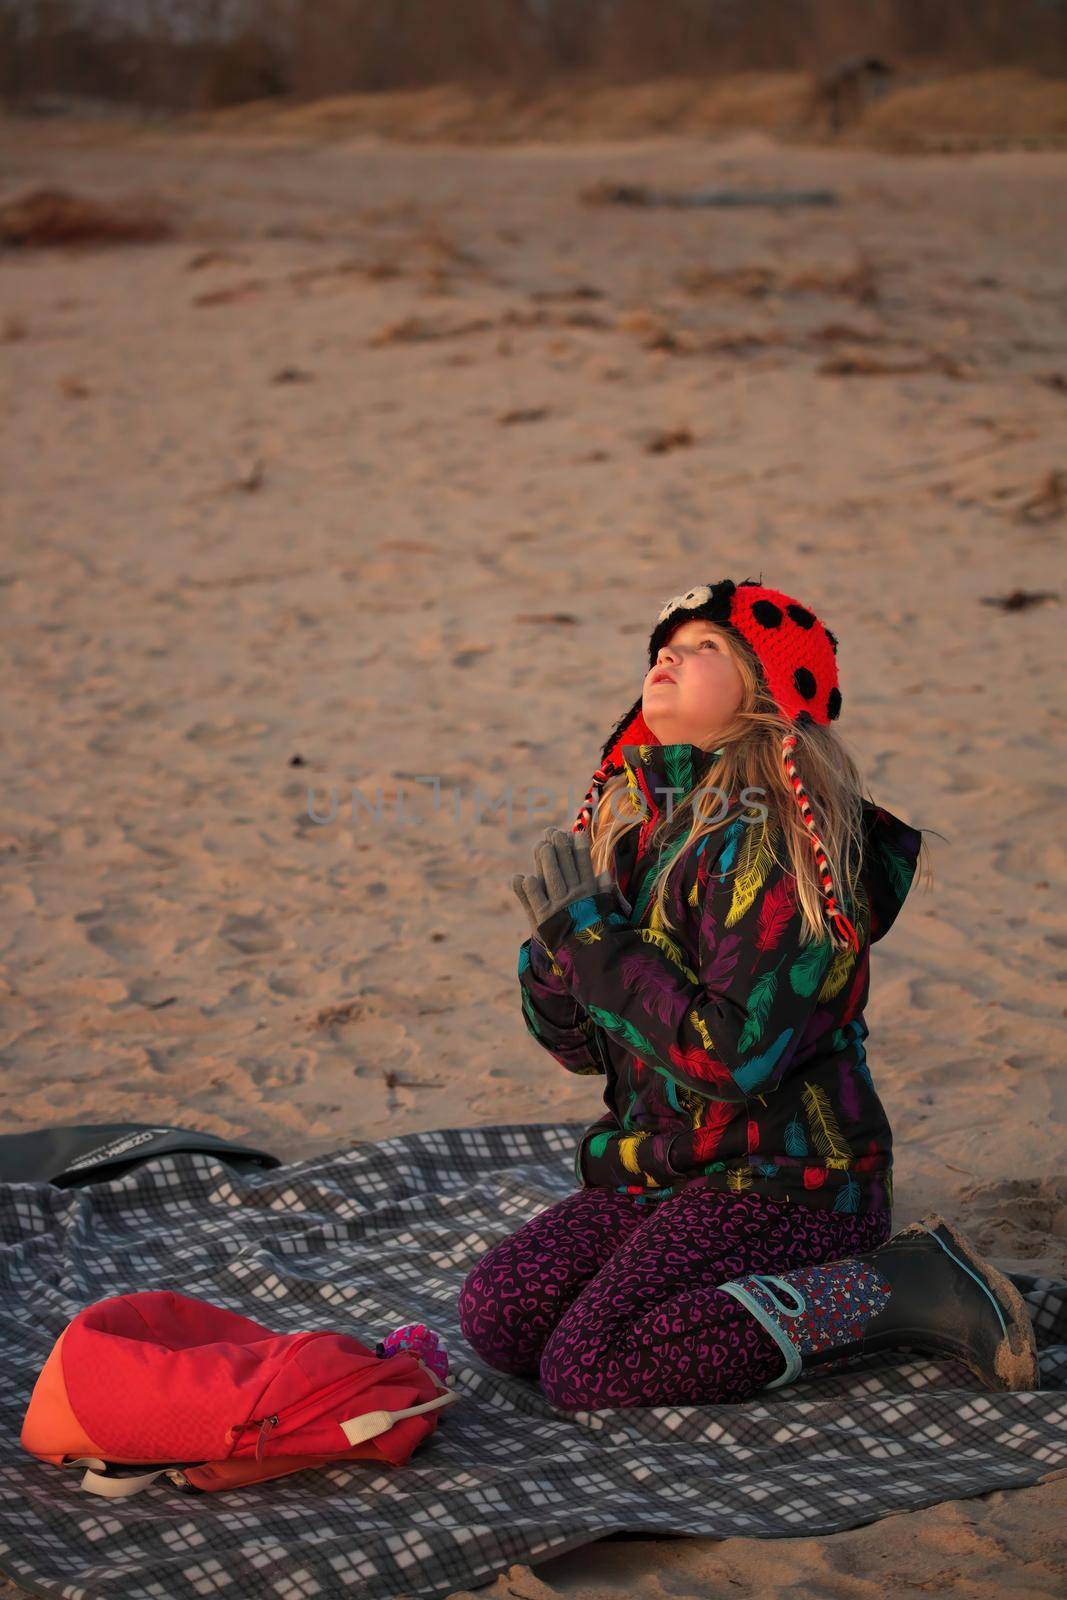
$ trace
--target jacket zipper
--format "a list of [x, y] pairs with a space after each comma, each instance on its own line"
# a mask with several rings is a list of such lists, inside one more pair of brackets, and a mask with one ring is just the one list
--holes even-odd
[[[258, 1461], [262, 1460], [264, 1445], [269, 1434], [281, 1419], [289, 1420], [293, 1415], [317, 1405], [326, 1397], [357, 1382], [369, 1369], [363, 1368], [359, 1372], [353, 1371], [317, 1390], [313, 1394], [282, 1408], [277, 1412], [254, 1418], [232, 1425], [230, 1431], [231, 1438], [248, 1428], [259, 1426], [254, 1459]], [[318, 1337], [313, 1334], [308, 1337]]]

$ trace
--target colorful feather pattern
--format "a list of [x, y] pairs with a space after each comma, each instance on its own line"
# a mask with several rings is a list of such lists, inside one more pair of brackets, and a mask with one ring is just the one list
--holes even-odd
[[856, 965], [856, 970], [842, 1011], [842, 1020], [849, 1023], [856, 1014], [863, 1002], [863, 990], [869, 974], [869, 945], [863, 951]]
[[737, 1049], [746, 1055], [758, 1042], [762, 1035], [775, 995], [778, 980], [777, 969], [771, 969], [756, 980], [750, 991], [748, 1003], [748, 1018], [738, 1038]]
[[[642, 890], [643, 896], [647, 889], [650, 900], [653, 882], [658, 874], [672, 863], [686, 842], [686, 837], [681, 835], [662, 848], [654, 868], [649, 873]], [[665, 929], [664, 915], [657, 900], [652, 905], [651, 917], [648, 925], [661, 931]], [[680, 874], [676, 871], [668, 880], [668, 888], [672, 887], [676, 895]], [[678, 907], [674, 909], [678, 916]]]
[[856, 960], [856, 952], [850, 947], [846, 946], [836, 950], [823, 984], [818, 993], [818, 998], [820, 1002], [834, 998], [844, 986]]
[[641, 954], [624, 958], [620, 965], [620, 975], [627, 990], [637, 995], [645, 1012], [675, 1029], [690, 1006], [690, 996], [687, 990], [680, 987], [674, 974], [646, 955]]
[[784, 1140], [786, 1153], [796, 1158], [805, 1157], [811, 1153], [803, 1124], [798, 1113], [790, 1120], [785, 1129]]
[[692, 1127], [700, 1126], [705, 1111], [711, 1102], [694, 1090], [683, 1087], [667, 1075], [663, 1073], [663, 1083], [676, 1098], [678, 1107], [685, 1113], [687, 1124]]
[[725, 990], [731, 982], [741, 951], [741, 936], [737, 934], [722, 934], [715, 945], [713, 928], [707, 941], [707, 951], [713, 951], [709, 964], [706, 954], [704, 964], [704, 987], [712, 993]]
[[617, 1149], [620, 1160], [625, 1170], [635, 1175], [640, 1174], [642, 1170], [638, 1164], [637, 1157], [637, 1151], [642, 1142], [650, 1138], [652, 1134], [646, 1130], [617, 1141]]
[[859, 1091], [852, 1070], [852, 1064], [847, 1055], [843, 1055], [838, 1062], [838, 1103], [843, 1114], [847, 1121], [854, 1125], [859, 1123], [862, 1115]]
[[640, 927], [632, 931], [644, 941], [654, 945], [664, 953], [679, 969], [688, 980], [694, 985], [698, 983], [697, 977], [685, 963], [681, 949], [677, 943], [664, 933], [650, 927]]
[[832, 948], [828, 940], [813, 941], [803, 947], [790, 968], [788, 975], [790, 985], [796, 994], [807, 997], [814, 993], [832, 957]]
[[723, 1135], [734, 1119], [734, 1114], [730, 1107], [720, 1102], [708, 1105], [704, 1123], [696, 1132], [693, 1144], [693, 1157], [696, 1162], [703, 1163], [713, 1156], [722, 1141]]
[[898, 899], [903, 900], [909, 891], [915, 874], [916, 864], [897, 853], [887, 845], [882, 844], [879, 849], [879, 857]]
[[655, 1061], [655, 1056], [651, 1043], [636, 1027], [623, 1017], [591, 1005], [587, 1009], [597, 1023], [621, 1039], [627, 1048], [644, 1057], [650, 1057]]
[[852, 1163], [852, 1151], [844, 1139], [833, 1112], [825, 1088], [810, 1081], [805, 1081], [803, 1097], [810, 1132], [816, 1152], [822, 1157], [825, 1166], [835, 1168], [848, 1168]]
[[787, 1028], [781, 1032], [773, 1044], [761, 1055], [743, 1062], [732, 1075], [736, 1084], [746, 1093], [750, 1093], [770, 1076], [794, 1032], [793, 1028]]
[[795, 880], [792, 876], [786, 876], [773, 886], [761, 900], [756, 947], [759, 951], [768, 951], [775, 948], [796, 909]]
[[709, 1085], [731, 1085], [733, 1080], [727, 1066], [705, 1050], [698, 1047], [683, 1049], [672, 1046], [669, 1053], [672, 1065], [693, 1079], [705, 1082]]
[[633, 1128], [633, 1116], [639, 1092], [635, 1084], [632, 1090], [630, 1099], [622, 1118], [622, 1127], [628, 1131]]
[[853, 1163], [854, 1169], [859, 1172], [868, 1172], [876, 1170], [884, 1162], [884, 1154], [880, 1152], [876, 1141], [870, 1140], [864, 1153], [856, 1158]]
[[851, 917], [860, 940], [861, 948], [869, 944], [870, 926], [870, 902], [866, 887], [861, 877], [856, 884], [854, 902]]
[[834, 1211], [853, 1213], [858, 1212], [860, 1195], [859, 1187], [855, 1179], [849, 1173], [845, 1182], [838, 1190], [834, 1204]]
[[733, 896], [724, 920], [724, 926], [731, 927], [743, 917], [752, 905], [774, 862], [769, 829], [750, 824], [746, 828], [746, 836], [741, 846], [741, 855], [737, 874], [734, 880]]
[[749, 825], [736, 818], [723, 832], [723, 844], [716, 864], [719, 870], [719, 887], [724, 886], [726, 873], [732, 868], [741, 842], [742, 835], [747, 828], [751, 831]]
[[594, 895], [588, 894], [567, 903], [565, 907], [572, 931], [579, 934], [589, 929], [602, 927], [603, 913]]
[[[672, 810], [676, 810], [683, 797], [694, 787], [694, 776], [692, 759], [687, 744], [666, 747], [665, 766], [668, 782], [667, 787], [680, 792], [671, 795]], [[664, 796], [664, 810], [667, 797]]]
[[555, 955], [553, 969], [561, 974], [562, 979], [568, 990], [573, 992], [576, 982], [576, 977], [572, 955], [567, 947], [563, 945]]
[[631, 916], [631, 920], [636, 927], [642, 925], [647, 914], [652, 888], [656, 873], [654, 861], [645, 873], [634, 901]]

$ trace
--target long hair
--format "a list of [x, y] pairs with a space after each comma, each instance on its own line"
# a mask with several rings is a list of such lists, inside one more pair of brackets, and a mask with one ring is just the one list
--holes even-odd
[[[746, 641], [717, 627], [742, 679], [744, 694], [729, 724], [694, 742], [705, 751], [724, 747], [692, 791], [675, 799], [671, 818], [661, 815], [650, 832], [645, 848], [659, 848], [665, 862], [656, 872], [649, 891], [652, 925], [674, 931], [667, 909], [670, 873], [699, 841], [738, 820], [762, 832], [751, 841], [757, 850], [765, 842], [774, 860], [793, 873], [804, 926], [803, 943], [830, 939], [815, 854], [782, 759], [782, 737], [791, 731], [798, 739], [793, 755], [802, 778], [834, 882], [838, 904], [851, 916], [857, 903], [866, 911], [862, 882], [863, 832], [861, 801], [865, 792], [860, 770], [831, 725], [797, 725], [786, 719], [763, 685], [758, 659]], [[648, 823], [648, 812], [627, 771], [607, 780], [590, 822], [591, 863], [595, 873], [613, 869], [617, 844], [630, 830]], [[920, 866], [930, 873], [925, 837], [920, 847]], [[738, 865], [752, 858], [752, 850], [739, 852]], [[775, 847], [783, 843], [788, 860]]]

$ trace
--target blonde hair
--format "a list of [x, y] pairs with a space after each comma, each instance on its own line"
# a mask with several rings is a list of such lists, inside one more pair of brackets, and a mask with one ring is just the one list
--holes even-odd
[[[651, 926], [675, 930], [666, 908], [670, 873], [691, 847], [740, 818], [754, 832], [751, 847], [740, 850], [736, 871], [767, 843], [772, 858], [795, 875], [797, 900], [803, 915], [803, 943], [831, 938], [811, 836], [803, 820], [782, 756], [782, 739], [787, 732], [797, 735], [793, 756], [804, 785], [834, 883], [838, 905], [855, 921], [862, 938], [870, 915], [861, 878], [864, 841], [861, 804], [865, 791], [859, 768], [831, 726], [811, 723], [798, 726], [787, 719], [764, 687], [757, 657], [745, 641], [723, 629], [716, 629], [742, 677], [743, 697], [729, 724], [696, 744], [707, 750], [725, 747], [690, 792], [675, 798], [672, 817], [659, 816], [646, 844], [667, 857], [650, 882]], [[618, 843], [630, 830], [647, 822], [648, 809], [630, 774], [624, 771], [606, 782], [590, 823], [591, 863], [596, 873], [612, 868]], [[773, 847], [783, 834], [788, 860], [784, 862]], [[920, 847], [920, 864], [930, 873], [925, 837]], [[746, 788], [758, 798], [733, 805]]]

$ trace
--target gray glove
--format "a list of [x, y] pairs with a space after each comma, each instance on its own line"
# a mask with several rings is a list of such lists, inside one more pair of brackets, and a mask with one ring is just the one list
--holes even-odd
[[512, 887], [529, 920], [532, 932], [536, 936], [541, 925], [553, 914], [572, 902], [602, 892], [612, 893], [621, 910], [629, 916], [631, 908], [620, 892], [610, 868], [597, 875], [592, 870], [588, 828], [577, 832], [548, 828], [534, 851], [538, 872], [530, 875], [517, 874], [512, 880]]

